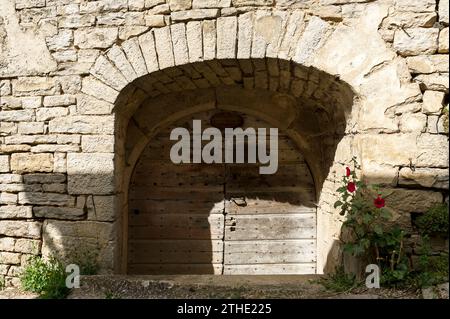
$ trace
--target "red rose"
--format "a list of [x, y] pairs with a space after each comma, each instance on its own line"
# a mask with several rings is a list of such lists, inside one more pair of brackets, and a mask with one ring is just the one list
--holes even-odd
[[385, 206], [385, 200], [380, 196], [382, 195], [378, 195], [376, 199], [374, 199], [374, 204], [377, 208], [381, 208]]
[[346, 167], [346, 175], [348, 178], [351, 174], [351, 171], [349, 167]]
[[356, 186], [354, 182], [349, 182], [347, 185], [347, 190], [352, 193], [356, 190]]

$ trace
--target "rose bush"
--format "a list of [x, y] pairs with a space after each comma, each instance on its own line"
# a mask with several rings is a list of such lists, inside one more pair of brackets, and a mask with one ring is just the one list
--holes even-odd
[[404, 244], [404, 239], [408, 234], [392, 222], [392, 212], [384, 206], [386, 204], [379, 187], [376, 185], [367, 185], [357, 177], [357, 170], [361, 170], [357, 162], [356, 158], [353, 158], [353, 169], [346, 167], [345, 174], [342, 178], [341, 186], [337, 190], [341, 197], [335, 202], [334, 207], [339, 209], [339, 213], [347, 218], [343, 224], [343, 233], [349, 235], [344, 239], [340, 238], [344, 243], [344, 251], [349, 253], [361, 259], [368, 264], [374, 263], [379, 265], [382, 275], [381, 282], [391, 284], [405, 279], [410, 269], [408, 259], [405, 253]]

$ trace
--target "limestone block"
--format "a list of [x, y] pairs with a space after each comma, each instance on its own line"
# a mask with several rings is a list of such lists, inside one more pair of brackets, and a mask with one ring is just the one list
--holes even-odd
[[125, 21], [124, 14], [123, 12], [111, 12], [109, 13], [97, 16], [97, 25], [115, 26], [124, 25]]
[[17, 133], [17, 127], [16, 123], [6, 122], [0, 122], [0, 136], [6, 136], [11, 135]]
[[449, 0], [439, 0], [439, 8], [438, 12], [439, 16], [439, 22], [445, 24], [445, 25], [449, 25]]
[[14, 221], [0, 220], [0, 235], [16, 237], [20, 237], [31, 238], [39, 239], [41, 234], [41, 229], [42, 223], [33, 221]]
[[396, 11], [388, 16], [383, 22], [383, 25], [389, 28], [394, 28], [400, 27], [405, 28], [428, 27], [432, 27], [437, 20], [437, 15], [435, 11], [424, 12], [400, 11]]
[[58, 26], [61, 28], [74, 28], [89, 27], [94, 25], [96, 21], [96, 17], [93, 15], [86, 14], [82, 15], [78, 14], [74, 14], [70, 15], [65, 15], [58, 18]]
[[238, 16], [238, 41], [237, 54], [237, 58], [242, 59], [246, 59], [250, 58], [252, 41], [253, 29], [253, 24], [254, 12], [249, 12]]
[[169, 14], [170, 13], [170, 9], [168, 4], [160, 4], [162, 5], [158, 5], [149, 10], [148, 13], [150, 15], [154, 14], [159, 15]]
[[2, 96], [0, 100], [0, 106], [3, 110], [14, 109], [21, 109], [22, 107], [22, 99], [20, 98], [15, 97], [11, 96]]
[[203, 57], [204, 60], [211, 60], [215, 58], [216, 46], [216, 26], [215, 21], [211, 20], [206, 20], [202, 22], [202, 23]]
[[43, 134], [45, 135], [17, 135], [9, 136], [5, 138], [5, 143], [8, 144], [19, 144], [23, 143], [30, 144], [54, 143], [58, 142], [57, 141], [57, 136], [55, 135], [49, 135]]
[[56, 61], [60, 63], [69, 62], [73, 62], [77, 61], [77, 52], [74, 50], [66, 50], [64, 51], [60, 51], [53, 53], [52, 54]]
[[82, 137], [82, 141], [81, 143], [82, 151], [88, 153], [112, 153], [114, 150], [114, 135], [86, 135]]
[[64, 153], [55, 153], [54, 156], [54, 172], [63, 173], [67, 172], [66, 171], [66, 154]]
[[394, 37], [394, 41], [393, 45], [399, 54], [403, 56], [408, 56], [424, 54], [432, 54], [436, 52], [438, 47], [437, 44], [438, 43], [439, 29], [435, 28], [409, 28], [407, 29], [400, 29], [396, 30]]
[[1, 252], [0, 250], [0, 263], [5, 264], [20, 264], [21, 259], [20, 258], [21, 255], [19, 253], [5, 252]]
[[2, 173], [9, 172], [10, 168], [9, 161], [9, 155], [0, 155], [0, 173]]
[[423, 90], [427, 90], [440, 91], [448, 93], [449, 89], [449, 77], [448, 73], [435, 73], [431, 74], [421, 74], [414, 78], [414, 81], [420, 84], [421, 88], [423, 88]]
[[181, 11], [171, 12], [171, 17], [174, 22], [180, 21], [197, 20], [210, 19], [215, 18], [219, 16], [219, 10], [217, 9], [191, 9], [193, 10]]
[[31, 97], [25, 97], [21, 98], [22, 102], [22, 108], [27, 109], [35, 109], [41, 107], [42, 103], [42, 98], [39, 96], [35, 97], [29, 96]]
[[[139, 29], [140, 27], [145, 25], [145, 21], [144, 16], [146, 15], [142, 12], [128, 12], [124, 14], [124, 24], [127, 26], [134, 27]], [[120, 30], [124, 28], [119, 28], [119, 38], [120, 36]], [[136, 34], [137, 35], [143, 33], [143, 31]], [[147, 30], [147, 28], [144, 29]]]
[[173, 48], [175, 64], [180, 65], [187, 64], [189, 61], [189, 57], [186, 36], [186, 28], [185, 24], [181, 23], [177, 23], [170, 26], [171, 30], [171, 33]]
[[49, 108], [39, 108], [36, 112], [36, 120], [39, 121], [46, 121], [50, 120], [54, 118], [61, 117], [65, 116], [69, 114], [69, 109], [66, 107], [51, 107]]
[[81, 148], [77, 145], [65, 145], [45, 144], [39, 144], [41, 145], [32, 146], [31, 148], [31, 152], [39, 153], [44, 152], [78, 152]]
[[434, 12], [436, 8], [436, 0], [423, 0], [419, 1], [413, 0], [398, 0], [395, 5], [396, 9], [397, 9], [401, 11], [422, 12]]
[[2, 184], [17, 183], [21, 183], [22, 181], [22, 175], [16, 174], [0, 174], [0, 183]]
[[203, 54], [202, 33], [202, 29], [201, 22], [194, 21], [192, 22], [188, 22], [186, 26], [186, 32], [187, 42], [189, 53], [189, 62], [193, 63], [198, 62], [203, 60]]
[[62, 92], [62, 93], [67, 94], [78, 94], [81, 89], [81, 77], [78, 75], [69, 75], [65, 76], [61, 76], [57, 78], [57, 83], [61, 86]]
[[135, 72], [136, 72], [137, 76], [143, 76], [147, 74], [148, 74], [144, 58], [143, 58], [137, 38], [132, 38], [122, 43], [122, 48], [124, 51]]
[[217, 50], [216, 57], [219, 59], [230, 59], [235, 58], [236, 54], [236, 40], [235, 42], [237, 31], [237, 17], [221, 17], [217, 19]]
[[429, 134], [423, 134], [418, 137], [417, 142], [418, 153], [416, 162], [416, 166], [421, 167], [434, 167], [447, 168], [449, 164], [449, 153], [448, 140], [447, 136], [443, 135]]
[[102, 81], [106, 83], [116, 90], [120, 90], [124, 88], [128, 83], [128, 82], [120, 71], [104, 56], [100, 55], [97, 59], [90, 71], [90, 73]]
[[438, 54], [439, 53], [449, 53], [449, 29], [448, 27], [446, 28], [441, 30], [439, 34]]
[[154, 29], [154, 33], [155, 45], [160, 69], [171, 67], [175, 65], [172, 46], [171, 44], [170, 27], [162, 27], [164, 28]]
[[64, 174], [54, 174], [36, 173], [34, 174], [29, 174], [23, 175], [24, 183], [28, 184], [43, 183], [62, 183], [66, 181], [66, 178]]
[[10, 95], [11, 93], [11, 81], [9, 80], [0, 80], [0, 95], [1, 97], [5, 97], [6, 95]]
[[102, 116], [80, 115], [75, 116], [69, 116], [62, 118], [55, 118], [49, 122], [49, 133], [68, 133], [91, 134], [114, 134], [114, 123], [113, 116]]
[[0, 206], [0, 219], [9, 219], [32, 218], [32, 211], [31, 206], [21, 206], [8, 205], [4, 206]]
[[0, 144], [0, 153], [5, 153], [23, 152], [27, 152], [32, 148], [28, 145], [4, 145]]
[[114, 153], [68, 153], [67, 158], [68, 190], [69, 194], [97, 194], [101, 195], [105, 194], [109, 194], [113, 192], [115, 188], [114, 181], [114, 161], [113, 163]]
[[11, 170], [14, 172], [22, 173], [27, 172], [51, 172], [53, 169], [53, 155], [46, 153], [38, 154], [20, 153], [16, 153], [11, 155], [11, 162], [10, 160]]
[[405, 166], [410, 164], [410, 159], [412, 160], [416, 157], [417, 145], [416, 140], [418, 135], [414, 134], [391, 134], [389, 135], [380, 134], [376, 135], [362, 135], [357, 137], [355, 141], [359, 147], [361, 154], [361, 158], [370, 160], [376, 163], [394, 166], [404, 165]]
[[322, 39], [330, 27], [328, 23], [319, 18], [313, 16], [308, 23], [306, 27], [304, 32], [298, 41], [295, 53], [293, 60], [298, 63], [305, 64], [309, 60], [313, 53], [317, 50]]
[[91, 96], [83, 94], [79, 94], [77, 97], [77, 112], [80, 114], [92, 115], [105, 114], [110, 114], [113, 108], [113, 104], [102, 100], [97, 99]]
[[[15, 243], [15, 239], [13, 238], [7, 237], [4, 237], [0, 238], [0, 251], [13, 251]], [[1, 271], [0, 273], [1, 275]]]
[[408, 114], [404, 114], [401, 118], [399, 127], [401, 132], [425, 132], [427, 123], [427, 117], [425, 114], [419, 113], [412, 113]]
[[[120, 27], [119, 30], [119, 39], [122, 40], [126, 40], [132, 37], [137, 36], [144, 33], [149, 30], [149, 27], [147, 26], [126, 26], [124, 27]], [[145, 25], [145, 21], [144, 24]]]
[[66, 207], [43, 206], [41, 207], [34, 207], [33, 210], [34, 217], [43, 218], [59, 219], [68, 220], [78, 220], [83, 219], [85, 214], [84, 210], [80, 208]]
[[231, 6], [231, 0], [193, 0], [192, 3], [192, 8], [196, 9], [199, 8], [226, 8]]
[[362, 171], [363, 177], [366, 183], [371, 184], [379, 184], [395, 186], [397, 184], [398, 176], [398, 167], [393, 167], [389, 165], [379, 164], [367, 158], [362, 160]]
[[119, 93], [119, 92], [115, 90], [109, 86], [92, 77], [85, 77], [82, 81], [82, 92], [88, 95], [93, 96], [111, 103], [114, 103]]
[[[237, 7], [248, 6], [269, 6], [273, 4], [274, 2], [274, 0], [232, 0], [232, 2], [233, 6]], [[333, 1], [337, 1], [339, 0], [335, 0]]]
[[107, 27], [105, 28], [86, 28], [76, 29], [74, 35], [74, 41], [75, 45], [82, 49], [99, 48], [99, 49], [106, 48], [110, 47], [116, 40], [118, 36], [118, 29], [114, 27]]
[[413, 170], [407, 167], [405, 167], [400, 170], [399, 177], [399, 185], [407, 185], [420, 186], [429, 188], [434, 187], [432, 188], [449, 189], [449, 173], [447, 169], [427, 168], [416, 168]]
[[448, 55], [422, 55], [420, 56], [407, 57], [406, 61], [409, 69], [411, 73], [417, 74], [422, 73], [426, 74], [438, 72], [447, 72], [449, 68], [449, 59]]
[[157, 5], [163, 4], [166, 3], [166, 0], [145, 0], [145, 8], [151, 8]]
[[55, 94], [58, 88], [54, 78], [48, 77], [20, 77], [16, 80], [13, 80], [13, 88], [14, 94], [18, 96], [35, 95], [51, 95]]
[[17, 204], [17, 194], [13, 193], [5, 192], [1, 192], [0, 195], [0, 204]]
[[74, 206], [75, 202], [74, 198], [66, 194], [54, 193], [30, 192], [19, 192], [19, 203], [22, 204], [45, 205], [60, 206]]
[[146, 63], [147, 69], [149, 73], [153, 72], [159, 69], [159, 66], [155, 47], [153, 33], [151, 32], [147, 32], [139, 37], [138, 39], [143, 56]]
[[40, 240], [26, 239], [22, 238], [18, 238], [15, 242], [14, 247], [14, 251], [17, 252], [28, 254], [35, 254], [33, 255], [39, 254], [41, 245], [41, 241]]
[[107, 55], [110, 61], [112, 61], [117, 68], [124, 76], [128, 82], [131, 82], [137, 78], [138, 76], [136, 72], [130, 62], [127, 58], [124, 52], [120, 46], [114, 45], [109, 51]]
[[102, 2], [104, 5], [103, 10], [106, 11], [119, 11], [125, 9], [127, 9], [128, 5], [128, 4], [127, 0], [103, 0]]
[[90, 196], [87, 201], [88, 215], [88, 220], [105, 221], [114, 221], [116, 217], [115, 209], [116, 209], [116, 196]]
[[390, 190], [385, 190], [383, 195], [386, 201], [386, 207], [392, 208], [396, 211], [400, 213], [406, 214], [414, 212], [419, 213], [425, 213], [428, 209], [434, 205], [442, 202], [442, 194], [438, 192], [419, 190], [395, 189]]
[[168, 3], [171, 11], [175, 11], [186, 10], [190, 9], [192, 6], [192, 0], [168, 0]]
[[43, 102], [44, 107], [65, 106], [72, 105], [76, 103], [76, 101], [75, 96], [71, 95], [56, 95], [52, 96], [45, 96]]
[[128, 9], [134, 11], [140, 11], [144, 9], [145, 7], [145, 0], [128, 0]]
[[45, 7], [46, 3], [46, 0], [16, 0], [15, 2], [15, 6], [17, 10], [29, 8]]
[[144, 20], [145, 18], [145, 25], [149, 27], [162, 27], [166, 25], [164, 15], [150, 15], [146, 14]]
[[71, 30], [64, 29], [59, 31], [56, 35], [49, 37], [46, 38], [46, 42], [48, 47], [51, 51], [56, 51], [68, 49], [73, 43], [74, 39], [73, 31]]
[[423, 95], [423, 101], [422, 112], [426, 114], [434, 114], [438, 115], [440, 114], [443, 107], [443, 103], [445, 95], [443, 92], [426, 90]]

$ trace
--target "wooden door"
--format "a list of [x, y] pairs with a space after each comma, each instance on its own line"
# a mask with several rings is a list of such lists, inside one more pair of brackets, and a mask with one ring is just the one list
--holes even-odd
[[[135, 169], [130, 187], [129, 200], [129, 231], [128, 272], [136, 274], [310, 274], [316, 272], [316, 210], [314, 204], [314, 186], [312, 177], [303, 157], [288, 136], [280, 132], [279, 139], [279, 169], [274, 175], [259, 175], [259, 164], [173, 164], [169, 157], [170, 148], [174, 142], [169, 140], [170, 131], [174, 127], [183, 126], [191, 130], [192, 119], [202, 119], [202, 127], [206, 129], [211, 113], [204, 113], [178, 122], [158, 134], [146, 148]], [[266, 123], [243, 114], [244, 127], [271, 127]]]

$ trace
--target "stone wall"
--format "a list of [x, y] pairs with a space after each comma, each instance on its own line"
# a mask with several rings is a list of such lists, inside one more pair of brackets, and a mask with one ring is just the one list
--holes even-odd
[[[125, 228], [127, 177], [140, 147], [151, 137], [152, 131], [130, 126], [129, 119], [158, 98], [174, 96], [191, 101], [188, 91], [231, 86], [249, 91], [264, 90], [291, 97], [298, 110], [306, 104], [316, 126], [329, 129], [308, 131], [304, 123], [293, 121], [288, 127], [310, 161], [318, 186], [319, 269], [330, 270], [334, 265], [340, 250], [335, 249], [342, 221], [332, 208], [335, 196], [336, 183], [353, 154], [360, 159], [365, 179], [389, 186], [388, 202], [398, 213], [397, 217], [406, 227], [411, 227], [410, 213], [423, 213], [432, 205], [448, 199], [448, 61], [448, 0], [107, 0], [2, 0], [0, 4], [0, 276], [4, 276], [8, 284], [18, 284], [17, 275], [29, 255], [70, 252], [73, 247], [98, 250], [103, 271], [123, 271], [123, 233]], [[167, 107], [151, 114], [163, 122], [172, 116]], [[281, 114], [266, 106], [262, 113]], [[200, 97], [191, 107], [203, 105]]]

